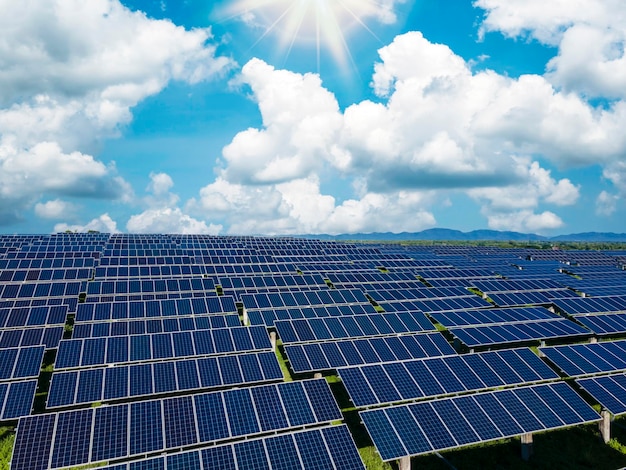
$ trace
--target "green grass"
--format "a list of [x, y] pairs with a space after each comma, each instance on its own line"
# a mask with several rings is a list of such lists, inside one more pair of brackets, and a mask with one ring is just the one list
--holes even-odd
[[0, 470], [8, 470], [10, 461], [12, 454], [13, 447], [15, 436], [14, 429], [11, 427], [0, 427]]

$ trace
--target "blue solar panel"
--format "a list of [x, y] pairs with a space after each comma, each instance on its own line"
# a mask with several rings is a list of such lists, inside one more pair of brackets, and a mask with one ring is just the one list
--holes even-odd
[[96, 461], [109, 460], [125, 456], [128, 452], [128, 410], [123, 407], [100, 407], [96, 409], [95, 415], [93, 436], [95, 436], [91, 460]]
[[[535, 386], [433, 401], [410, 405], [405, 405], [362, 412], [361, 416], [383, 460], [391, 460], [406, 456], [417, 455], [520, 434], [594, 421], [599, 417], [590, 407], [565, 384], [561, 383]], [[569, 410], [567, 418], [561, 419], [560, 412], [565, 407]]]
[[[156, 451], [164, 448], [163, 433], [163, 420], [162, 403], [159, 401], [147, 401], [145, 402], [138, 402], [130, 404], [129, 442], [130, 442], [129, 454], [134, 455]], [[127, 409], [127, 406], [123, 406], [122, 409]]]
[[[117, 337], [63, 340], [60, 345], [55, 366], [57, 370], [77, 367], [81, 365], [86, 366], [107, 365], [109, 359], [124, 359], [128, 356], [128, 362], [146, 361], [170, 358], [177, 358], [218, 354], [235, 351], [242, 352], [261, 350], [270, 350], [271, 346], [267, 332], [264, 327], [236, 327], [194, 331], [191, 335], [186, 332], [151, 334], [130, 336], [130, 345], [126, 344]], [[118, 352], [113, 356], [105, 357], [105, 352], [109, 344]], [[123, 352], [124, 345], [129, 348], [128, 353]], [[239, 338], [236, 343], [232, 337]], [[247, 341], [242, 340], [247, 337]]]
[[189, 396], [163, 400], [164, 429], [166, 440], [165, 444], [167, 448], [174, 448], [181, 447], [197, 443], [198, 439], [195, 427], [195, 422], [193, 404], [193, 399]]
[[416, 312], [414, 313], [401, 313], [349, 316], [333, 318], [324, 318], [276, 321], [275, 325], [284, 344], [337, 339], [363, 337], [426, 331], [434, 331], [435, 327], [422, 313]]
[[46, 470], [49, 466], [50, 455], [52, 451], [51, 445], [56, 422], [57, 415], [51, 414], [44, 414], [31, 417], [27, 420], [21, 419], [18, 425], [18, 431], [16, 435], [10, 468], [17, 469]]
[[555, 319], [534, 322], [530, 323], [513, 323], [485, 326], [480, 326], [460, 328], [451, 328], [449, 331], [461, 341], [469, 347], [478, 347], [519, 342], [525, 342], [538, 341], [557, 338], [584, 337], [591, 334], [588, 330], [566, 319]]
[[30, 414], [33, 404], [37, 387], [37, 380], [14, 382], [7, 384], [0, 384], [0, 420], [13, 420]]
[[255, 416], [254, 407], [249, 389], [236, 389], [230, 390], [224, 393], [224, 400], [227, 413], [230, 419], [230, 427], [232, 435], [237, 436], [252, 434], [260, 432], [259, 424]]
[[39, 347], [35, 347], [0, 349], [0, 381], [36, 377], [39, 375], [44, 353], [44, 346]]
[[576, 383], [580, 386], [587, 392], [606, 409], [614, 415], [626, 413], [626, 375], [622, 374], [589, 378], [576, 380]]
[[55, 430], [54, 451], [52, 454], [50, 464], [52, 468], [66, 467], [80, 464], [89, 460], [89, 450], [91, 439], [90, 439], [94, 414], [94, 409], [71, 412], [60, 413], [58, 416]]
[[[327, 369], [334, 369], [348, 365], [358, 365], [370, 363], [379, 363], [411, 358], [411, 359], [451, 355], [457, 354], [440, 333], [429, 333], [428, 334], [406, 335], [398, 337], [386, 337], [374, 339], [366, 339], [354, 341], [348, 340], [317, 344], [291, 345], [286, 346], [285, 350], [292, 368], [296, 372], [308, 372]], [[398, 348], [402, 348], [402, 355], [393, 351]], [[315, 359], [321, 353], [322, 362]], [[383, 350], [392, 355], [386, 357]], [[381, 344], [387, 347], [385, 349], [381, 348]], [[327, 368], [324, 364], [328, 364]]]
[[611, 341], [595, 343], [541, 348], [541, 350], [551, 362], [552, 362], [568, 376], [575, 376], [591, 374], [602, 372], [609, 372], [622, 370], [626, 370], [626, 341]]

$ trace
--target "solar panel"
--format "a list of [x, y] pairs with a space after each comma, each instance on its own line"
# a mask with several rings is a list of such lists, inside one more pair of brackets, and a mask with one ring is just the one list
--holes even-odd
[[45, 347], [41, 346], [5, 349], [0, 349], [0, 381], [30, 378], [35, 378], [39, 376], [44, 354]]
[[429, 313], [453, 311], [475, 309], [492, 307], [493, 305], [480, 297], [473, 295], [464, 297], [442, 298], [415, 300], [410, 300], [387, 302], [378, 302], [379, 306], [383, 308], [385, 312], [404, 311], [420, 311], [425, 313]]
[[540, 349], [543, 354], [562, 371], [567, 375], [571, 377], [623, 370], [626, 370], [626, 341], [612, 341], [610, 342], [605, 342], [546, 347]]
[[13, 420], [30, 414], [33, 404], [37, 387], [37, 380], [30, 380], [26, 381], [21, 381], [6, 383], [0, 383], [0, 421]]
[[[225, 438], [238, 438], [252, 436], [262, 431], [261, 424], [255, 410], [262, 410], [266, 403], [254, 390], [268, 388], [276, 390], [282, 409], [286, 410], [287, 422], [276, 422], [273, 428], [265, 420], [265, 430], [280, 431], [286, 423], [288, 428], [328, 423], [342, 418], [329, 387], [324, 378], [310, 381], [292, 382], [223, 391], [191, 396], [184, 396], [72, 411], [23, 418], [19, 421], [11, 469], [33, 469], [32, 461], [28, 457], [38, 445], [45, 444], [50, 450], [43, 451], [41, 468], [56, 468], [94, 463], [116, 456], [125, 458], [197, 444], [213, 443]], [[116, 419], [127, 415], [128, 419], [124, 425], [125, 418]], [[314, 386], [308, 382], [318, 382]], [[222, 433], [215, 433], [222, 428]], [[213, 400], [213, 405], [207, 406]]]
[[563, 299], [555, 299], [553, 302], [560, 310], [568, 314], [573, 315], [596, 313], [604, 313], [626, 311], [626, 295], [621, 296], [603, 297], [582, 297]]
[[201, 297], [155, 300], [138, 300], [119, 302], [107, 302], [79, 304], [76, 314], [76, 321], [81, 322], [130, 319], [200, 315], [207, 315], [237, 313], [237, 308], [233, 298], [229, 296], [218, 297], [214, 296], [205, 297]]
[[244, 310], [244, 321], [247, 316], [250, 325], [264, 325], [270, 327], [274, 326], [275, 321], [280, 320], [284, 320], [308, 318], [319, 318], [343, 316], [350, 316], [370, 314], [375, 314], [376, 310], [372, 304], [337, 305], [299, 308], [301, 307], [278, 309]]
[[[55, 370], [129, 362], [138, 362], [172, 358], [177, 358], [216, 355], [234, 352], [247, 352], [267, 350], [272, 349], [267, 332], [262, 326], [222, 328], [208, 330], [198, 330], [190, 332], [182, 332], [136, 335], [125, 337], [114, 337], [61, 340], [55, 364]], [[249, 339], [245, 343], [234, 338], [239, 336]], [[114, 356], [106, 352], [117, 348], [117, 352]]]
[[455, 356], [359, 366], [338, 369], [338, 374], [341, 378], [355, 406], [360, 407], [418, 399], [498, 387], [558, 379], [558, 375], [530, 350], [525, 348], [512, 350], [487, 352], [468, 355]]
[[364, 411], [359, 413], [381, 457], [385, 461], [461, 447], [466, 445], [535, 432], [556, 429], [573, 425], [597, 421], [600, 416], [564, 382], [538, 385], [437, 400]]
[[58, 325], [62, 325], [66, 322], [66, 318], [68, 311], [68, 305], [58, 305], [56, 306], [35, 306], [11, 308], [0, 308], [0, 328], [18, 328], [38, 326]]
[[572, 291], [565, 289], [561, 289], [557, 290], [534, 291], [518, 292], [490, 293], [489, 298], [497, 305], [501, 307], [512, 306], [537, 305], [546, 305], [554, 303], [555, 299], [580, 298], [577, 294]]
[[169, 454], [165, 457], [154, 457], [130, 463], [99, 467], [103, 470], [153, 470], [202, 468], [207, 469], [253, 469], [292, 470], [296, 468], [335, 468], [345, 470], [364, 470], [364, 466], [352, 437], [345, 424], [277, 435], [230, 444], [215, 446], [204, 449]]
[[275, 325], [283, 344], [317, 341], [374, 336], [382, 336], [394, 334], [411, 333], [437, 330], [424, 314], [417, 312], [365, 315], [324, 318], [275, 321]]
[[[229, 385], [240, 385], [283, 380], [283, 375], [274, 353], [268, 352], [185, 360], [130, 366], [119, 366], [102, 369], [92, 369], [53, 373], [47, 404], [47, 408], [54, 408], [86, 403], [106, 401], [180, 391], [216, 388]], [[232, 370], [237, 370], [237, 375], [233, 377]], [[120, 376], [126, 378], [120, 381]]]
[[459, 328], [450, 328], [449, 332], [470, 348], [522, 342], [540, 341], [557, 338], [587, 337], [592, 334], [586, 329], [566, 319], [545, 320], [525, 323], [515, 323]]
[[0, 330], [0, 348], [14, 348], [43, 345], [47, 350], [57, 348], [62, 338], [64, 331], [64, 326], [55, 327], [41, 327], [14, 329], [8, 329]]
[[618, 415], [626, 413], [626, 374], [616, 374], [605, 376], [588, 378], [576, 380], [576, 383], [581, 387], [606, 409], [613, 415]]
[[396, 338], [389, 337], [355, 340], [348, 340], [298, 345], [286, 345], [285, 350], [291, 367], [296, 373], [335, 369], [351, 365], [371, 364], [409, 359], [455, 355], [455, 351], [440, 333], [425, 333], [414, 335], [405, 335]]
[[473, 325], [480, 325], [537, 321], [559, 318], [559, 316], [542, 307], [529, 307], [525, 308], [487, 309], [442, 313], [433, 313], [432, 316], [436, 321], [447, 327], [461, 327]]

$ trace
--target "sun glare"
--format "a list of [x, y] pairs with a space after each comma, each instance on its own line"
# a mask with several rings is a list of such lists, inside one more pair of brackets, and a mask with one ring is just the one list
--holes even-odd
[[232, 0], [221, 14], [225, 18], [238, 18], [253, 27], [259, 28], [261, 32], [256, 44], [269, 36], [277, 37], [279, 44], [279, 50], [289, 55], [296, 44], [310, 44], [315, 46], [318, 70], [320, 65], [320, 57], [323, 50], [327, 50], [332, 56], [337, 64], [345, 68], [352, 59], [346, 38], [357, 27], [369, 32], [372, 36], [376, 37], [366, 22], [369, 18], [376, 18], [379, 22], [390, 23], [394, 21], [395, 17], [389, 3], [378, 0]]

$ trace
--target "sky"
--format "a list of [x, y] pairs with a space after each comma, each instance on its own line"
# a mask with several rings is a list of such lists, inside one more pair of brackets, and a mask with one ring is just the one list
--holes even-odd
[[49, 233], [68, 230], [137, 233], [174, 233], [268, 235], [414, 232], [438, 226], [460, 230], [494, 229], [551, 235], [585, 232], [626, 232], [626, 2], [619, 0], [248, 0], [0, 0], [0, 233]]

